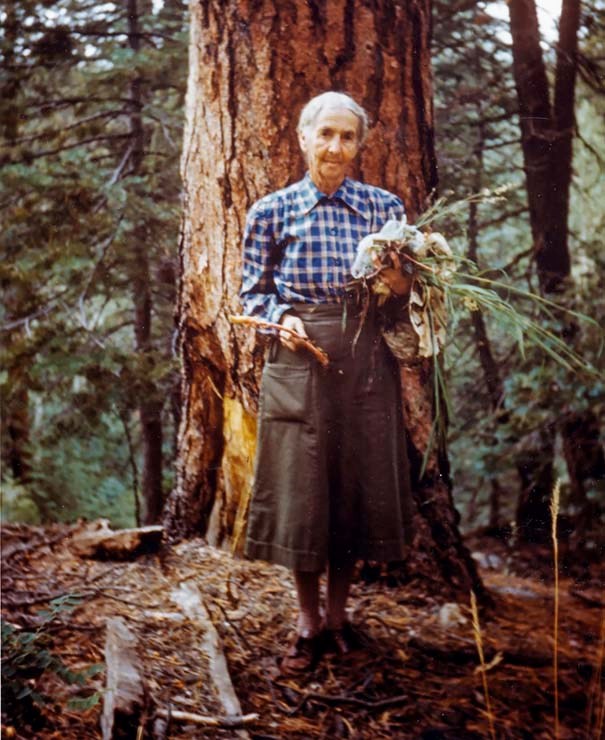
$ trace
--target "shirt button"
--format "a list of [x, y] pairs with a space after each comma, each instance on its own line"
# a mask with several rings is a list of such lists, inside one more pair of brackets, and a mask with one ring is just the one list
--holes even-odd
[[337, 234], [338, 232], [338, 228], [336, 227], [334, 227], [330, 229], [330, 232], [333, 234]]

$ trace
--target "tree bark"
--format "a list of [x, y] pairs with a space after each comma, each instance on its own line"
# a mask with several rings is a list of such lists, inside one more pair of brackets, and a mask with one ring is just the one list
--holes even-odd
[[[162, 448], [163, 434], [161, 413], [163, 404], [151, 382], [146, 379], [139, 406], [143, 460], [141, 480], [142, 510], [141, 523], [147, 525], [157, 522], [161, 515], [163, 502], [162, 481]], [[152, 349], [151, 335], [152, 313], [151, 278], [147, 247], [148, 234], [143, 226], [137, 226], [134, 231], [135, 236], [132, 260], [132, 278], [135, 321], [135, 344], [137, 352], [144, 356]], [[139, 173], [143, 164], [145, 135], [141, 113], [143, 105], [142, 89], [143, 79], [138, 75], [132, 79], [130, 86], [131, 111], [130, 116], [131, 175]], [[128, 22], [128, 45], [135, 53], [140, 51], [140, 22], [138, 0], [127, 0]]]
[[555, 480], [554, 464], [554, 452], [555, 430], [552, 425], [546, 425], [523, 439], [523, 449], [514, 457], [521, 484], [521, 488], [517, 503], [515, 519], [518, 539], [522, 542], [532, 544], [544, 544], [550, 541], [551, 527], [550, 501]]
[[569, 275], [571, 266], [567, 236], [567, 226], [572, 168], [573, 107], [577, 61], [577, 41], [580, 13], [580, 0], [563, 0], [555, 77], [554, 107], [550, 102], [548, 82], [541, 47], [535, 0], [509, 0], [511, 34], [513, 41], [513, 69], [519, 105], [519, 112], [531, 229], [540, 287], [546, 292], [557, 290]]
[[560, 428], [563, 445], [563, 451], [568, 471], [570, 483], [570, 501], [573, 520], [572, 546], [581, 547], [586, 541], [586, 534], [590, 527], [598, 525], [600, 517], [598, 501], [591, 501], [587, 495], [586, 481], [590, 479], [601, 480], [605, 477], [605, 452], [600, 437], [600, 429], [598, 417], [590, 408], [580, 412], [570, 411], [564, 415]]
[[[402, 195], [411, 221], [422, 211], [436, 183], [429, 43], [430, 39], [430, 0], [386, 1], [371, 7], [343, 0], [326, 3], [260, 1], [220, 3], [216, 0], [204, 0], [191, 6], [190, 72], [182, 169], [185, 186], [185, 220], [180, 250], [181, 268], [178, 315], [182, 369], [183, 406], [176, 485], [165, 510], [165, 525], [175, 538], [203, 532], [212, 543], [225, 543], [246, 516], [254, 456], [258, 382], [264, 348], [262, 340], [248, 329], [236, 328], [227, 321], [228, 315], [242, 311], [237, 298], [241, 277], [241, 241], [246, 210], [260, 197], [300, 178], [305, 171], [295, 132], [299, 110], [312, 96], [329, 89], [346, 90], [367, 109], [374, 124], [354, 175]], [[401, 370], [404, 411], [417, 484], [415, 490], [418, 506], [418, 572], [460, 591], [481, 587], [471, 559], [462, 544], [452, 501], [446, 456], [435, 445], [422, 481], [417, 474], [429, 439], [432, 419], [430, 363]]]
[[545, 241], [548, 254], [543, 255], [543, 269], [546, 274], [551, 273], [565, 277], [570, 274], [571, 262], [567, 240], [568, 232], [569, 196], [572, 177], [573, 143], [575, 118], [574, 113], [575, 83], [577, 67], [578, 34], [580, 19], [580, 0], [563, 0], [559, 25], [554, 90], [553, 123], [554, 133], [550, 158], [551, 168], [550, 179], [549, 218], [546, 223]]

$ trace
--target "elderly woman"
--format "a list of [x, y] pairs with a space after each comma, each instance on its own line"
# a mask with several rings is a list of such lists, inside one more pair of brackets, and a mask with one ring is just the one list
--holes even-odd
[[[347, 173], [367, 135], [367, 113], [348, 95], [329, 91], [312, 99], [302, 111], [298, 127], [299, 142], [309, 169], [304, 179], [259, 200], [250, 210], [245, 228], [242, 297], [245, 312], [281, 325], [289, 332], [281, 332], [269, 353], [263, 372], [259, 408], [258, 450], [245, 554], [293, 569], [299, 606], [296, 636], [281, 663], [283, 673], [312, 669], [325, 649], [344, 654], [358, 646], [355, 632], [346, 619], [345, 607], [356, 560], [388, 562], [402, 559], [409, 532], [410, 491], [398, 391], [392, 359], [381, 337], [375, 309], [361, 321], [358, 301], [346, 288], [358, 242], [369, 233], [378, 231], [389, 218], [401, 218], [405, 210], [400, 199], [387, 191], [349, 178]], [[391, 266], [382, 266], [380, 277], [404, 303], [412, 278]], [[308, 338], [328, 353], [330, 365], [323, 369], [296, 337]], [[327, 568], [325, 611], [321, 619], [319, 579]]]

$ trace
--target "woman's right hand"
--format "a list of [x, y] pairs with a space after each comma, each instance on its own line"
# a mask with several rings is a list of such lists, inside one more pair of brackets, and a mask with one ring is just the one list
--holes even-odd
[[279, 323], [285, 328], [291, 331], [281, 331], [279, 337], [281, 344], [292, 351], [297, 351], [303, 344], [297, 340], [295, 335], [289, 332], [294, 332], [301, 337], [309, 339], [302, 320], [296, 315], [287, 312], [282, 315]]

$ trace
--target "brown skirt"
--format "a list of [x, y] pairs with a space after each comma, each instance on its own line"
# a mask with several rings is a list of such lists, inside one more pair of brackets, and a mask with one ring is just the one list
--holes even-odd
[[259, 402], [258, 443], [254, 481], [245, 552], [249, 556], [304, 571], [321, 571], [328, 561], [336, 564], [362, 559], [383, 562], [402, 560], [405, 546], [411, 539], [411, 491], [396, 369], [373, 318], [367, 317], [359, 334], [360, 318], [338, 305], [297, 306], [296, 311], [303, 321], [309, 337], [329, 355], [331, 365], [324, 370], [307, 351], [290, 352], [276, 341], [264, 366]]

